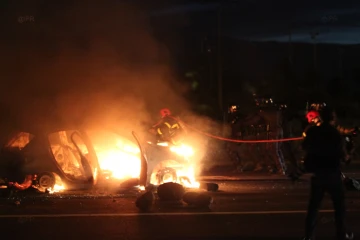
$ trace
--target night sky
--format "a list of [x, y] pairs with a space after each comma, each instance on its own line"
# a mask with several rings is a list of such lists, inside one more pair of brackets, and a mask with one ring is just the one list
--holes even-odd
[[[142, 0], [72, 1], [20, 0], [8, 1], [2, 0], [1, 5], [1, 21], [2, 37], [0, 44], [2, 51], [2, 80], [1, 105], [9, 105], [9, 96], [19, 96], [12, 103], [17, 107], [32, 103], [32, 107], [26, 106], [27, 109], [52, 109], [56, 104], [62, 107], [67, 100], [67, 105], [76, 106], [69, 99], [85, 102], [80, 109], [72, 109], [75, 115], [86, 110], [88, 102], [85, 97], [81, 100], [78, 91], [93, 99], [124, 94], [130, 93], [143, 97], [143, 104], [135, 104], [139, 108], [143, 108], [145, 104], [154, 103], [153, 109], [161, 107], [166, 100], [171, 105], [182, 107], [183, 93], [189, 91], [189, 85], [178, 87], [170, 100], [169, 89], [174, 87], [171, 79], [184, 80], [186, 72], [193, 71], [200, 73], [203, 83], [212, 80], [214, 86], [217, 77], [216, 52], [218, 29], [217, 25], [219, 8], [221, 8], [221, 35], [223, 39], [223, 55], [224, 63], [223, 72], [224, 90], [229, 99], [239, 96], [239, 90], [259, 88], [251, 84], [259, 83], [267, 86], [269, 94], [273, 90], [270, 86], [279, 86], [279, 79], [283, 79], [288, 63], [288, 43], [290, 29], [293, 43], [293, 70], [297, 79], [295, 85], [301, 85], [308, 77], [308, 73], [313, 64], [313, 50], [310, 32], [317, 31], [318, 53], [318, 66], [325, 82], [336, 77], [343, 76], [348, 79], [345, 88], [354, 89], [358, 86], [351, 72], [359, 63], [356, 51], [348, 44], [360, 44], [360, 24], [360, 1], [347, 1], [321, 0], [315, 1], [255, 0], [229, 1]], [[45, 106], [39, 106], [38, 102], [27, 100], [41, 97], [53, 99]], [[205, 38], [213, 51], [210, 56], [204, 56], [204, 44]], [[161, 79], [166, 79], [166, 87], [149, 91], [149, 87], [159, 86], [163, 83]], [[203, 91], [216, 100], [216, 92]], [[113, 105], [114, 99], [107, 99], [108, 105]], [[328, 47], [328, 43], [341, 45]], [[339, 46], [344, 44], [342, 51], [341, 56]]]
[[[221, 20], [221, 32], [224, 39], [223, 54], [225, 53], [224, 78], [228, 80], [228, 91], [235, 91], [235, 96], [238, 89], [246, 85], [257, 82], [268, 82], [267, 85], [275, 85], [270, 82], [277, 78], [281, 78], [276, 71], [285, 71], [289, 54], [289, 33], [291, 33], [292, 51], [292, 67], [297, 79], [294, 85], [306, 85], [305, 81], [309, 82], [309, 73], [314, 64], [314, 56], [313, 43], [317, 43], [317, 69], [320, 73], [319, 79], [325, 85], [334, 78], [341, 78], [343, 82], [343, 89], [355, 89], [359, 87], [358, 82], [355, 78], [354, 71], [360, 65], [358, 60], [360, 37], [360, 1], [280, 1], [247, 0], [249, 1], [191, 1], [175, 4], [171, 7], [160, 8], [152, 11], [153, 18], [164, 19], [169, 16], [173, 19], [187, 19], [179, 22], [159, 22], [164, 25], [163, 36], [178, 24], [179, 29], [187, 29], [182, 31], [182, 38], [186, 39], [186, 32], [191, 32], [192, 37], [187, 37], [188, 46], [193, 45], [193, 52], [200, 48], [201, 39], [206, 37], [215, 43], [217, 36], [217, 14], [220, 8], [222, 9]], [[311, 37], [311, 33], [317, 33], [315, 41]], [[179, 50], [179, 60], [184, 52]], [[175, 43], [174, 49], [180, 44]], [[185, 55], [181, 61], [186, 61]], [[177, 37], [181, 38], [178, 33]]]
[[306, 0], [302, 1], [292, 1], [276, 0], [272, 1], [260, 0], [244, 0], [242, 1], [230, 0], [228, 1], [190, 1], [186, 4], [175, 4], [171, 7], [154, 10], [154, 15], [178, 15], [183, 14], [204, 15], [215, 10], [216, 12], [221, 4], [223, 11], [223, 18], [224, 34], [238, 39], [258, 41], [288, 41], [289, 28], [292, 30], [292, 38], [294, 42], [301, 42], [312, 43], [310, 32], [315, 31], [319, 33], [317, 41], [321, 43], [354, 44], [360, 44], [360, 1], [321, 0], [317, 1]]
[[[209, 14], [216, 12], [221, 5], [223, 12], [223, 30], [225, 35], [240, 39], [262, 41], [288, 41], [288, 34], [290, 27], [292, 30], [293, 41], [300, 42], [313, 42], [308, 34], [312, 31], [319, 31], [318, 42], [325, 43], [354, 44], [360, 43], [360, 32], [358, 31], [360, 26], [360, 2], [347, 0], [323, 0], [313, 1], [309, 0], [297, 1], [276, 0], [272, 1], [260, 0], [225, 0], [221, 1], [205, 0], [192, 1], [188, 0], [171, 0], [167, 1], [161, 0], [150, 1], [140, 0], [109, 0], [103, 2], [130, 2], [138, 8], [149, 10], [149, 16], [156, 17], [163, 17], [163, 19], [175, 19], [180, 16], [189, 19], [195, 16], [201, 16], [206, 19]], [[35, 17], [39, 20], [44, 16], [39, 16], [39, 11], [43, 6], [47, 5], [48, 9], [48, 14], [52, 15], [51, 11], [54, 11], [71, 6], [75, 1], [54, 1], [50, 4], [45, 1], [36, 0], [22, 1], [17, 0], [9, 1], [1, 1], [2, 11], [9, 12], [7, 7], [9, 2], [18, 3], [18, 9], [14, 15], [10, 14], [13, 21], [17, 20], [16, 18], [27, 14]], [[197, 22], [190, 22], [196, 27]], [[203, 28], [208, 27], [203, 24]]]

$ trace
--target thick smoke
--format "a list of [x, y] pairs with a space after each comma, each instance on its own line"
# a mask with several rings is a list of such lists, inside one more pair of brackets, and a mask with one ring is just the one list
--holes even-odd
[[[1, 24], [7, 33], [0, 42], [0, 46], [3, 54], [1, 58], [1, 71], [3, 85], [0, 90], [0, 104], [3, 109], [7, 109], [10, 122], [18, 128], [25, 127], [58, 128], [70, 126], [82, 126], [97, 128], [109, 127], [129, 136], [132, 130], [142, 132], [154, 122], [160, 108], [167, 107], [178, 113], [189, 111], [189, 104], [183, 96], [187, 88], [179, 83], [173, 73], [170, 55], [166, 48], [153, 35], [148, 15], [133, 5], [103, 1], [100, 5], [98, 1], [80, 1], [76, 4], [48, 1], [39, 2], [34, 0], [17, 4], [13, 2], [6, 7], [6, 20]], [[182, 118], [198, 129], [216, 134], [221, 134], [219, 125], [190, 113], [190, 117]], [[194, 133], [191, 143], [199, 150], [198, 159], [202, 159], [207, 148], [208, 138]], [[27, 21], [19, 22], [20, 17], [23, 21], [27, 16], [31, 16]]]
[[[1, 104], [11, 109], [19, 124], [78, 124], [87, 124], [117, 126], [122, 129], [137, 129], [142, 121], [151, 121], [150, 116], [160, 108], [167, 107], [178, 110], [187, 108], [187, 104], [179, 91], [174, 91], [175, 80], [166, 48], [158, 43], [152, 34], [147, 16], [130, 4], [121, 4], [108, 1], [99, 5], [97, 1], [81, 1], [77, 4], [48, 4], [21, 5], [11, 5], [9, 19], [14, 21], [5, 41], [6, 49], [2, 46], [6, 54], [2, 61], [3, 71], [7, 85], [1, 89]], [[33, 16], [34, 21], [19, 23], [16, 17], [26, 15]]]

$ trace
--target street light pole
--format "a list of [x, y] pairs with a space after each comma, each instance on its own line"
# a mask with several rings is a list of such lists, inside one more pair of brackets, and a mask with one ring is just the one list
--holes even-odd
[[219, 7], [217, 19], [218, 24], [217, 28], [218, 38], [218, 54], [217, 58], [218, 66], [218, 72], [217, 70], [218, 76], [218, 102], [221, 113], [223, 113], [223, 87], [222, 70], [223, 72], [222, 65], [222, 29], [221, 25], [222, 11], [222, 6], [220, 5]]
[[293, 59], [292, 61], [293, 58], [292, 53], [292, 24], [290, 24], [289, 29], [289, 36], [288, 40], [289, 46], [288, 45], [289, 49], [288, 47], [289, 53], [288, 51], [289, 57], [289, 62], [292, 66]]
[[340, 48], [339, 51], [339, 76], [342, 81], [343, 75], [343, 61], [344, 49]]
[[314, 70], [316, 73], [317, 67], [317, 46], [316, 39], [319, 34], [317, 31], [314, 31], [310, 33], [311, 38], [313, 41], [313, 58]]

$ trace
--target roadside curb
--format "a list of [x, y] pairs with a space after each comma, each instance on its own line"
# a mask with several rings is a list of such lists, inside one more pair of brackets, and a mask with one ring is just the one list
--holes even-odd
[[[247, 176], [249, 175], [241, 176], [242, 175], [234, 176], [223, 176], [216, 175], [212, 176], [201, 176], [196, 179], [199, 181], [204, 181], [209, 182], [214, 181], [251, 181], [260, 181], [264, 182], [283, 181], [292, 181], [291, 179], [285, 176]], [[357, 180], [360, 179], [360, 175], [359, 173], [349, 172], [344, 172], [345, 175], [351, 178], [353, 178]], [[296, 180], [296, 182], [306, 182], [310, 180], [311, 175], [309, 174], [304, 174], [306, 175], [302, 175], [300, 179]]]
[[[258, 178], [240, 177], [230, 177], [218, 176], [220, 177], [214, 176], [210, 176], [212, 177], [200, 177], [199, 176], [198, 181], [212, 182], [221, 181], [240, 181], [244, 182], [249, 181], [249, 182], [254, 181], [271, 182], [277, 181], [287, 181], [291, 182], [292, 181], [291, 179], [286, 177], [284, 178]], [[296, 181], [298, 182], [307, 181], [307, 179], [303, 177]]]

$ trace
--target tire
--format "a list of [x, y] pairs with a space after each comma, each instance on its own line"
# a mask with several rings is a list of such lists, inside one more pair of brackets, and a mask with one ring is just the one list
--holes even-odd
[[45, 173], [40, 173], [38, 176], [38, 182], [39, 188], [44, 190], [53, 188], [54, 187], [56, 182], [56, 178], [54, 174], [49, 172], [43, 172]]
[[161, 184], [165, 183], [166, 177], [167, 176], [172, 178], [172, 181], [176, 182], [178, 177], [175, 169], [174, 169], [167, 167], [163, 169], [162, 169], [157, 172], [157, 180], [159, 184]]

